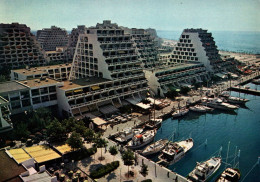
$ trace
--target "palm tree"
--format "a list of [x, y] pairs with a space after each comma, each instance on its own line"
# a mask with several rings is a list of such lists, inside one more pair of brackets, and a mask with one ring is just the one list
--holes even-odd
[[107, 146], [107, 142], [108, 143], [105, 139], [99, 137], [97, 138], [96, 138], [94, 142], [96, 147], [99, 148], [101, 148], [101, 161], [102, 159], [102, 148]]
[[119, 154], [118, 153], [118, 151], [116, 147], [117, 146], [111, 146], [109, 149], [110, 154], [113, 155], [113, 162], [114, 160], [115, 155]]
[[123, 153], [122, 156], [122, 160], [124, 161], [124, 165], [128, 166], [128, 178], [129, 176], [129, 166], [133, 165], [134, 163], [134, 158], [135, 160], [134, 153], [129, 149]]

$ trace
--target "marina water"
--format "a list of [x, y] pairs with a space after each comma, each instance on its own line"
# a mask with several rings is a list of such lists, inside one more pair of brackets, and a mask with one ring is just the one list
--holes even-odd
[[[260, 41], [259, 43], [260, 37], [260, 32], [240, 31], [213, 31], [209, 30], [210, 33], [211, 31], [217, 46], [219, 50], [229, 51], [238, 52], [243, 52], [247, 53], [260, 54]], [[177, 40], [179, 39], [182, 32], [183, 31], [170, 31], [158, 30], [157, 33], [159, 37], [172, 40]]]
[[[229, 164], [234, 158], [236, 146], [241, 150], [239, 162], [239, 168], [243, 179], [250, 169], [255, 165], [260, 154], [260, 96], [256, 96], [243, 94], [241, 92], [240, 97], [250, 99], [250, 101], [246, 103], [246, 107], [242, 107], [234, 112], [224, 112], [215, 110], [211, 113], [203, 114], [199, 114], [191, 112], [183, 118], [179, 119], [168, 119], [163, 122], [162, 126], [158, 131], [155, 139], [158, 140], [162, 138], [168, 138], [175, 132], [175, 136], [174, 141], [184, 140], [190, 137], [194, 138], [194, 146], [180, 161], [175, 164], [168, 167], [170, 169], [186, 177], [194, 168], [197, 162], [204, 161], [215, 155], [215, 156], [222, 145], [223, 149], [221, 153], [224, 163], [226, 159], [228, 144], [230, 140], [230, 146], [228, 162]], [[260, 163], [251, 172], [244, 181], [260, 181]], [[225, 165], [223, 162], [216, 175], [212, 178], [212, 182], [224, 169]], [[260, 89], [260, 85], [248, 84], [253, 89]], [[235, 96], [240, 95], [237, 92], [231, 92], [231, 95]], [[204, 145], [207, 138], [207, 146]], [[157, 160], [155, 156], [153, 160]]]

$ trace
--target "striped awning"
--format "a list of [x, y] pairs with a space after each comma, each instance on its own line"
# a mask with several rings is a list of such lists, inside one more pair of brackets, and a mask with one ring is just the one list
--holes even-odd
[[80, 89], [78, 89], [73, 91], [76, 93], [81, 92], [84, 90]]
[[96, 85], [97, 86], [91, 86], [91, 89], [95, 91], [96, 90], [100, 89], [100, 87]]

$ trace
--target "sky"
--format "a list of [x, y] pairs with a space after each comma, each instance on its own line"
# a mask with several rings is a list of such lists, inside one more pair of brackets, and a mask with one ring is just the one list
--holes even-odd
[[125, 26], [131, 28], [154, 28], [158, 30], [182, 30], [185, 28], [202, 28], [214, 31], [260, 31], [260, 0], [0, 0], [0, 23], [8, 23], [17, 22], [22, 24], [26, 24], [33, 30], [38, 30], [44, 28], [48, 28], [53, 25], [70, 30], [78, 25], [94, 26], [98, 23], [102, 23], [105, 20], [110, 20], [120, 26]]

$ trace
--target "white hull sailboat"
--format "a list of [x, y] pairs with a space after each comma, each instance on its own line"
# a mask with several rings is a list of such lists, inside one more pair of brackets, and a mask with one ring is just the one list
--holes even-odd
[[177, 162], [182, 158], [183, 158], [186, 152], [190, 150], [193, 146], [193, 140], [194, 139], [190, 138], [183, 141], [177, 142], [169, 142], [166, 146], [162, 151], [162, 155], [161, 153], [158, 158], [159, 158], [160, 161], [156, 162], [159, 164], [166, 165], [171, 165]]
[[159, 152], [164, 149], [164, 148], [166, 145], [168, 141], [167, 139], [161, 139], [153, 143], [148, 146], [142, 151], [142, 155], [147, 156], [147, 155], [151, 155]]

